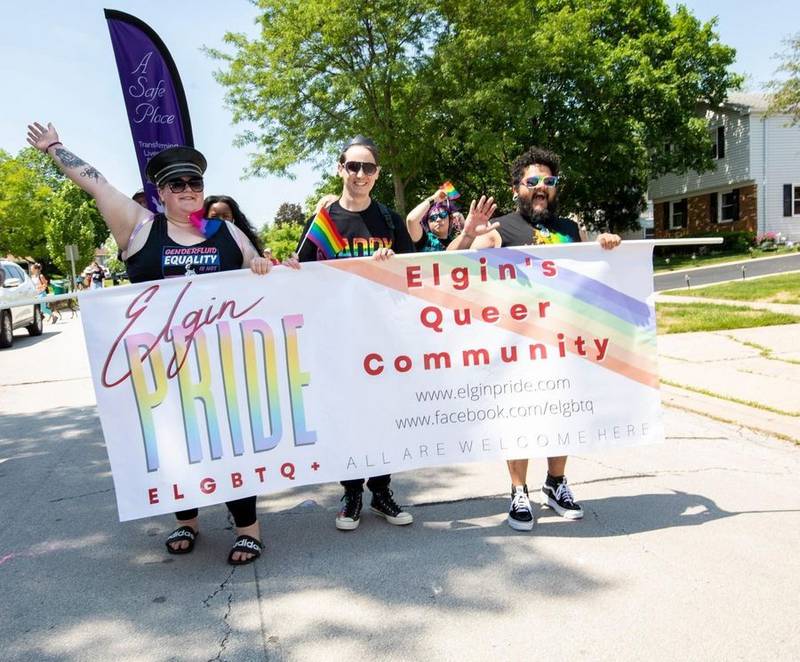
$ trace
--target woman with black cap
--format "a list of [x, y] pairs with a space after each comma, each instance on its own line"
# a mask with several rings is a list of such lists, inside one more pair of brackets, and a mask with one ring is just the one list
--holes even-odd
[[[202, 208], [206, 158], [192, 147], [171, 147], [153, 156], [146, 167], [147, 176], [156, 185], [164, 212], [154, 214], [115, 188], [93, 167], [64, 147], [53, 125], [34, 124], [28, 126], [28, 143], [51, 157], [65, 175], [95, 199], [98, 208], [122, 252], [130, 281], [134, 283], [190, 274], [208, 273], [249, 267], [254, 273], [265, 274], [271, 269], [271, 262], [260, 256], [245, 235], [231, 223], [204, 221], [193, 213]], [[237, 537], [227, 561], [234, 565], [249, 563], [259, 557], [262, 547], [256, 512], [256, 496], [226, 503], [236, 525]], [[166, 545], [170, 554], [185, 554], [191, 552], [198, 534], [197, 509], [175, 513], [180, 526], [167, 538]], [[168, 250], [174, 246], [181, 261], [173, 259]]]

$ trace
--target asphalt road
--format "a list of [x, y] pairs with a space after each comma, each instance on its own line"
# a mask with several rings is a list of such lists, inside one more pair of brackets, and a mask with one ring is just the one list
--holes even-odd
[[[18, 337], [13, 349], [0, 352], [0, 579], [3, 615], [0, 619], [0, 658], [5, 662], [96, 660], [172, 662], [176, 660], [299, 661], [363, 659], [410, 662], [509, 660], [648, 661], [798, 660], [797, 609], [800, 587], [800, 495], [797, 484], [800, 456], [794, 445], [686, 412], [664, 410], [665, 443], [569, 458], [568, 476], [587, 513], [583, 521], [569, 522], [538, 506], [533, 532], [514, 532], [506, 525], [508, 475], [502, 463], [474, 463], [397, 474], [392, 482], [399, 501], [410, 506], [416, 521], [409, 527], [393, 527], [366, 511], [359, 531], [343, 533], [333, 527], [341, 490], [337, 484], [302, 488], [259, 498], [259, 515], [267, 550], [256, 564], [232, 569], [223, 562], [233, 536], [224, 507], [204, 508], [197, 549], [189, 556], [168, 556], [163, 541], [173, 525], [170, 516], [120, 523], [78, 320], [66, 319], [36, 338]], [[544, 462], [532, 460], [529, 481], [534, 496], [544, 473]], [[709, 343], [697, 344], [697, 353], [707, 360]]]
[[654, 290], [661, 291], [676, 289], [682, 289], [687, 287], [686, 275], [689, 275], [691, 287], [733, 280], [742, 278], [742, 267], [745, 266], [745, 278], [800, 270], [800, 252], [796, 254], [766, 259], [758, 259], [725, 264], [688, 270], [659, 274], [654, 277]]

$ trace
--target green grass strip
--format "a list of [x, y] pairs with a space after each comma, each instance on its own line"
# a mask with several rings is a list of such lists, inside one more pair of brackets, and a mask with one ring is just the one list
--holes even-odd
[[755, 279], [729, 282], [711, 286], [689, 289], [678, 289], [666, 292], [663, 294], [697, 297], [715, 298], [742, 301], [787, 304], [800, 304], [800, 273], [789, 273]]
[[800, 317], [784, 313], [776, 313], [771, 311], [754, 309], [744, 306], [698, 303], [656, 303], [658, 333], [662, 334], [739, 329], [800, 323]]

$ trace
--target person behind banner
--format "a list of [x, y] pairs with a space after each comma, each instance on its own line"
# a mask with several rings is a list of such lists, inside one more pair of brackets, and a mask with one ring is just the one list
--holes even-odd
[[220, 219], [232, 223], [247, 237], [258, 252], [258, 254], [271, 260], [274, 265], [277, 261], [266, 255], [262, 240], [246, 216], [241, 210], [237, 202], [232, 197], [225, 195], [212, 195], [205, 198], [203, 205], [203, 217], [210, 219]]
[[[47, 296], [48, 291], [49, 281], [44, 275], [42, 271], [42, 266], [38, 263], [33, 263], [30, 268], [30, 276], [36, 290], [36, 297], [43, 299]], [[49, 307], [47, 303], [43, 301], [40, 305], [40, 311], [43, 317], [55, 323], [56, 319], [54, 313]]]
[[[296, 252], [300, 262], [367, 256], [380, 260], [387, 259], [396, 253], [410, 253], [415, 251], [405, 226], [397, 213], [371, 198], [370, 194], [380, 174], [377, 145], [365, 136], [356, 136], [343, 147], [339, 157], [337, 171], [343, 185], [341, 196], [328, 207], [321, 201], [314, 216], [306, 223], [299, 246]], [[404, 510], [395, 502], [390, 485], [390, 474], [368, 477], [367, 486], [372, 493], [371, 510], [393, 525], [407, 525], [413, 522], [412, 514]], [[344, 491], [341, 508], [335, 520], [336, 529], [346, 531], [359, 528], [364, 479], [341, 481]]]
[[[211, 273], [249, 267], [256, 274], [267, 274], [272, 264], [259, 255], [247, 237], [233, 224], [199, 218], [202, 207], [206, 158], [193, 147], [182, 146], [169, 148], [153, 156], [147, 164], [147, 176], [156, 186], [165, 211], [155, 215], [112, 186], [98, 170], [78, 157], [63, 145], [54, 126], [35, 123], [28, 126], [27, 142], [50, 157], [66, 176], [95, 199], [99, 210], [122, 252], [130, 282], [136, 283], [184, 275], [188, 272]], [[262, 547], [256, 511], [256, 496], [231, 501], [226, 504], [234, 519], [237, 536], [227, 561], [234, 565], [249, 563], [259, 557]], [[167, 538], [166, 547], [170, 554], [185, 554], [192, 551], [198, 534], [198, 509], [176, 512], [179, 527]]]
[[444, 189], [440, 188], [432, 195], [425, 199], [407, 214], [406, 221], [407, 228], [417, 251], [422, 252], [444, 251], [452, 240], [457, 236], [463, 226], [464, 219], [456, 210], [454, 204]]
[[[498, 227], [491, 229], [478, 218], [467, 218], [464, 229], [447, 249], [452, 250], [580, 242], [585, 238], [578, 224], [574, 220], [558, 217], [558, 191], [560, 158], [550, 151], [536, 147], [532, 147], [516, 159], [512, 167], [511, 182], [513, 197], [517, 206], [516, 211], [496, 219]], [[583, 517], [584, 511], [575, 498], [565, 476], [567, 456], [547, 458], [548, 468], [546, 479], [541, 489], [545, 499], [544, 504], [564, 518], [576, 520]], [[532, 530], [535, 521], [526, 483], [528, 459], [507, 461], [512, 487], [508, 523], [515, 530]], [[612, 249], [620, 244], [620, 236], [604, 232], [597, 237], [597, 242], [605, 249]]]

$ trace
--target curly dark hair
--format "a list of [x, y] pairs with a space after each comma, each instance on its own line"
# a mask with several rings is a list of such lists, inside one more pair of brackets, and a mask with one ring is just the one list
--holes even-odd
[[234, 225], [241, 230], [257, 250], [258, 255], [262, 256], [264, 249], [263, 243], [255, 229], [240, 208], [237, 202], [229, 196], [224, 195], [206, 196], [203, 206], [203, 216], [207, 218], [211, 206], [219, 202], [226, 204], [232, 211]]
[[511, 169], [511, 182], [514, 187], [518, 186], [525, 171], [530, 165], [541, 165], [549, 168], [553, 176], [559, 175], [560, 157], [553, 152], [536, 146], [532, 146], [515, 160]]

